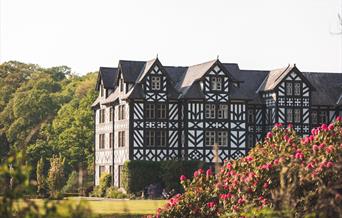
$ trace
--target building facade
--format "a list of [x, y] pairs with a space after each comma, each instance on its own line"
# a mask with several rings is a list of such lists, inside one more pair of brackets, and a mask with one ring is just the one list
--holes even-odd
[[171, 160], [199, 160], [209, 162], [214, 162], [215, 152], [212, 145], [218, 144], [218, 153], [219, 161], [238, 158], [246, 154], [251, 147], [268, 131], [277, 123], [292, 124], [298, 133], [303, 135], [308, 134], [310, 129], [322, 123], [330, 122], [337, 116], [342, 114], [342, 73], [332, 73], [301, 72], [295, 65], [269, 71], [241, 70], [237, 64], [229, 63], [221, 63], [218, 59], [196, 65], [185, 67], [163, 66], [158, 58], [148, 61], [120, 61], [117, 68], [100, 67], [96, 87], [99, 95], [93, 105], [95, 125], [94, 129], [95, 139], [95, 184], [99, 184], [99, 179], [102, 173], [111, 173], [114, 186], [121, 186], [120, 176], [124, 162], [128, 160], [148, 160], [152, 161]]

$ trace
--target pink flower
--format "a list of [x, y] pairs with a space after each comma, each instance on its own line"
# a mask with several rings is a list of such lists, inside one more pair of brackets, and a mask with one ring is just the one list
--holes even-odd
[[214, 202], [208, 202], [207, 205], [209, 208], [212, 208], [216, 206], [216, 203]]
[[279, 163], [279, 159], [276, 159], [273, 161], [274, 165], [278, 165]]
[[269, 183], [267, 182], [266, 181], [263, 185], [263, 188], [266, 189], [269, 187]]
[[277, 123], [276, 122], [275, 127], [279, 128], [283, 126], [283, 124], [281, 123]]
[[227, 169], [230, 170], [232, 169], [232, 164], [230, 163], [229, 162], [226, 166]]
[[197, 177], [198, 175], [198, 171], [195, 171], [194, 173], [194, 177]]
[[266, 163], [268, 164], [265, 164], [261, 166], [260, 165], [260, 169], [264, 169], [268, 170], [271, 169], [272, 165], [271, 163]]
[[334, 148], [334, 146], [332, 145], [328, 146], [326, 149], [326, 153], [330, 154], [331, 153], [333, 152]]
[[318, 151], [319, 150], [319, 146], [315, 144], [312, 146], [313, 151]]
[[290, 129], [294, 128], [293, 127], [293, 126], [290, 122], [287, 127]]
[[323, 149], [325, 146], [324, 142], [323, 144], [322, 142], [319, 146], [319, 149]]
[[181, 183], [182, 182], [186, 180], [187, 179], [185, 175], [181, 175], [180, 178]]
[[206, 176], [209, 177], [212, 175], [212, 170], [210, 169], [209, 168], [206, 172]]
[[328, 128], [327, 124], [322, 124], [321, 127], [322, 130], [327, 131], [328, 129]]
[[286, 135], [282, 138], [286, 141], [290, 140], [289, 139], [289, 136], [287, 135]]
[[311, 131], [312, 136], [313, 135], [316, 135], [316, 129], [314, 127]]
[[337, 116], [336, 119], [337, 122], [341, 122], [342, 121], [342, 117], [341, 116]]
[[334, 124], [332, 122], [330, 125], [329, 123], [328, 130], [333, 130], [334, 128]]
[[311, 169], [315, 166], [314, 165], [311, 161], [310, 163], [308, 163], [306, 167], [309, 169]]
[[266, 137], [268, 138], [272, 138], [273, 136], [272, 132], [268, 132]]
[[246, 201], [242, 198], [239, 198], [238, 200], [238, 204], [243, 205], [245, 202]]
[[333, 162], [329, 161], [325, 163], [325, 166], [328, 168], [330, 168], [334, 165]]
[[303, 159], [304, 157], [303, 153], [299, 152], [298, 151], [295, 155], [295, 158], [298, 159]]
[[248, 156], [245, 158], [247, 162], [249, 162], [253, 160], [253, 157], [249, 156]]

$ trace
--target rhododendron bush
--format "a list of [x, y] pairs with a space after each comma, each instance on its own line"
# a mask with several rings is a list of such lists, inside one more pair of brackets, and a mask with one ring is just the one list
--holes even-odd
[[164, 207], [157, 210], [156, 217], [242, 217], [257, 216], [267, 211], [278, 217], [302, 217], [306, 215], [325, 217], [339, 217], [342, 211], [342, 120], [339, 116], [335, 122], [329, 125], [325, 124], [311, 131], [311, 135], [303, 137], [298, 136], [291, 125], [285, 127], [280, 124], [276, 124], [272, 131], [267, 134], [263, 142], [258, 143], [246, 156], [240, 159], [225, 162], [216, 174], [210, 170], [197, 169], [192, 180], [183, 176], [179, 178], [186, 192], [174, 196]]

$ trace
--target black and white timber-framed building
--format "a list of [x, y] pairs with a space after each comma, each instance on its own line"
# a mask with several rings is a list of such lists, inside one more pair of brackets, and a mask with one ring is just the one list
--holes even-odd
[[294, 65], [290, 65], [284, 68], [268, 71], [248, 70], [241, 70], [237, 64], [229, 63], [222, 63], [217, 59], [204, 63], [187, 67], [164, 66], [157, 58], [149, 61], [120, 61], [117, 68], [100, 67], [96, 87], [100, 94], [93, 105], [95, 124], [94, 130], [95, 138], [95, 184], [99, 184], [99, 178], [104, 171], [113, 175], [113, 185], [120, 186], [120, 172], [125, 161], [130, 160], [145, 160], [156, 161], [176, 159], [209, 161], [214, 162], [214, 143], [219, 144], [218, 153], [220, 161], [237, 158], [244, 155], [276, 123], [292, 124], [298, 133], [306, 135], [312, 127], [332, 121], [336, 116], [342, 114], [342, 73], [332, 73], [302, 72]]

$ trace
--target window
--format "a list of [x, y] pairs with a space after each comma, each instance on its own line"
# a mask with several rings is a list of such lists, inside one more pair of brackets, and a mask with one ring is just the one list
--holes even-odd
[[118, 134], [118, 147], [124, 147], [125, 145], [125, 132], [123, 131], [119, 131]]
[[215, 143], [215, 131], [206, 131], [205, 136], [205, 145], [208, 146], [213, 146]]
[[150, 103], [147, 103], [146, 106], [146, 110], [145, 115], [146, 119], [155, 119], [155, 105]]
[[118, 120], [122, 120], [125, 119], [125, 105], [122, 105], [118, 106]]
[[299, 83], [294, 83], [294, 95], [299, 96], [301, 95], [301, 84]]
[[317, 124], [318, 122], [317, 111], [312, 111], [311, 114], [311, 120], [312, 124]]
[[113, 121], [113, 107], [110, 107], [110, 111], [109, 114], [110, 112], [109, 121]]
[[320, 111], [319, 114], [319, 119], [321, 120], [319, 120], [321, 124], [323, 123], [327, 123], [328, 121], [327, 112], [325, 111]]
[[213, 104], [206, 104], [205, 117], [209, 119], [214, 119], [215, 117], [215, 105]]
[[166, 104], [157, 104], [157, 118], [162, 119], [166, 119]]
[[222, 89], [222, 78], [220, 77], [211, 77], [211, 89], [217, 91], [221, 91]]
[[119, 187], [124, 187], [123, 184], [123, 182], [121, 178], [122, 178], [123, 169], [123, 165], [119, 165], [118, 168], [118, 183]]
[[300, 109], [294, 109], [294, 122], [296, 123], [300, 123], [301, 119], [301, 116]]
[[99, 147], [100, 149], [104, 149], [105, 147], [105, 134], [99, 134]]
[[99, 112], [99, 123], [104, 123], [105, 121], [105, 109], [100, 109]]
[[292, 123], [293, 121], [293, 109], [289, 108], [287, 108], [286, 113], [287, 124], [288, 123]]
[[146, 146], [149, 147], [154, 147], [155, 145], [155, 131], [151, 130], [147, 130], [146, 133]]
[[166, 131], [157, 131], [155, 137], [156, 135], [156, 146], [166, 147], [167, 145], [166, 139], [167, 141]]
[[217, 142], [219, 146], [227, 146], [228, 144], [228, 139], [227, 141], [228, 135], [229, 134], [225, 131], [220, 131], [218, 132], [217, 133]]
[[109, 169], [110, 171], [110, 175], [112, 175], [113, 171], [113, 166], [111, 165]]
[[112, 148], [113, 146], [113, 133], [110, 133], [109, 136], [109, 148]]
[[286, 95], [292, 95], [292, 83], [286, 83]]
[[254, 110], [253, 109], [249, 109], [248, 112], [248, 123], [254, 123], [255, 122], [254, 119]]
[[218, 119], [228, 119], [228, 105], [220, 104], [218, 107]]
[[151, 76], [151, 90], [160, 90], [161, 84], [161, 78], [158, 76]]
[[101, 178], [101, 177], [105, 171], [105, 166], [99, 166], [99, 178]]

